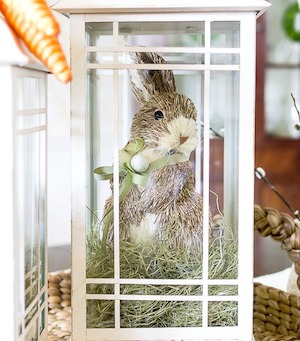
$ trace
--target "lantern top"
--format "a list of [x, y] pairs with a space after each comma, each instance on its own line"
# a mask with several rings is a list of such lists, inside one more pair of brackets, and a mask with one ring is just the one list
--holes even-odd
[[51, 8], [57, 11], [64, 13], [139, 13], [178, 12], [198, 12], [247, 11], [253, 11], [260, 15], [272, 4], [265, 0], [203, 0], [185, 0], [185, 2], [173, 0], [149, 0], [145, 1], [137, 0], [100, 0], [87, 0], [83, 1], [73, 0], [58, 0]]

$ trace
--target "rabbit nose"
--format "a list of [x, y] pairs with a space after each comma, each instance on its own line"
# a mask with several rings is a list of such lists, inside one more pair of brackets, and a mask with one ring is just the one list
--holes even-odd
[[188, 137], [184, 136], [180, 136], [179, 141], [180, 141], [180, 145], [181, 145], [185, 142], [187, 141]]

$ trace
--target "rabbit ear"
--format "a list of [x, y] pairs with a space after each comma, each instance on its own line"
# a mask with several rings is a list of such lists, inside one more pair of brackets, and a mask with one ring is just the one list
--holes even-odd
[[[175, 80], [173, 72], [169, 70], [146, 70], [139, 69], [135, 70], [130, 70], [130, 77], [131, 79], [133, 92], [138, 102], [142, 103], [148, 100], [150, 96], [156, 93], [171, 92], [176, 92]], [[161, 57], [155, 53], [147, 52], [137, 52], [135, 53], [130, 53], [130, 57], [135, 64], [166, 64], [166, 61]]]

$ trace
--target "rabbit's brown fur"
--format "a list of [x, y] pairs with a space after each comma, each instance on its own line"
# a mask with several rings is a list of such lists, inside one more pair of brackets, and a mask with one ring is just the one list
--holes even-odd
[[[171, 247], [190, 246], [201, 247], [202, 243], [203, 215], [203, 204], [201, 195], [195, 192], [194, 187], [195, 182], [193, 170], [190, 161], [171, 164], [152, 173], [148, 183], [145, 188], [134, 185], [120, 204], [120, 239], [141, 241], [147, 234], [147, 228], [151, 237], [169, 241]], [[131, 139], [143, 138], [145, 144], [140, 152], [148, 157], [152, 161], [158, 158], [175, 153], [181, 153], [189, 155], [197, 145], [196, 122], [197, 113], [193, 102], [185, 96], [176, 92], [174, 74], [169, 70], [154, 70], [147, 72], [143, 70], [135, 70], [131, 75], [133, 92], [140, 105], [140, 109], [133, 118], [131, 129]], [[135, 53], [130, 55], [135, 63], [166, 63], [161, 57], [153, 53]], [[112, 206], [112, 196], [106, 202], [105, 213]], [[159, 111], [163, 114], [163, 118], [157, 118], [154, 113]], [[109, 237], [112, 242], [113, 233], [111, 225]], [[133, 231], [141, 235], [137, 237], [133, 235]], [[179, 139], [184, 137], [184, 143]]]

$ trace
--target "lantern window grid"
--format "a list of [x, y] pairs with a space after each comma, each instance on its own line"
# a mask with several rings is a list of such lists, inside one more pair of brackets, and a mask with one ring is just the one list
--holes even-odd
[[[215, 284], [227, 284], [231, 281], [223, 280], [217, 280], [213, 281], [209, 280], [196, 280], [196, 285], [203, 285], [203, 295], [199, 296], [179, 295], [175, 296], [165, 295], [122, 295], [120, 292], [120, 284], [133, 284], [165, 285], [169, 284], [180, 285], [191, 285], [191, 280], [165, 280], [161, 279], [157, 280], [149, 279], [141, 280], [137, 279], [127, 280], [122, 279], [119, 271], [120, 267], [119, 238], [115, 236], [114, 241], [114, 263], [115, 275], [113, 280], [98, 280], [97, 283], [104, 284], [113, 284], [115, 287], [115, 294], [108, 295], [102, 294], [86, 294], [87, 299], [113, 300], [116, 302], [124, 300], [177, 301], [194, 301], [198, 300], [203, 302], [202, 321], [202, 327], [208, 327], [208, 303], [211, 301], [237, 301], [237, 296], [208, 296], [208, 285]], [[186, 66], [181, 64], [175, 65], [161, 65], [145, 64], [141, 65], [131, 64], [127, 64], [120, 66], [118, 59], [113, 65], [93, 64], [87, 64], [88, 69], [94, 68], [98, 69], [113, 68], [114, 78], [115, 93], [119, 93], [118, 80], [118, 74], [116, 70], [121, 69], [129, 70], [130, 69], [142, 69], [149, 70], [153, 69], [172, 70], [182, 70], [189, 69], [194, 70], [199, 68], [198, 64]], [[204, 242], [209, 239], [207, 227], [209, 222], [205, 217], [208, 217], [208, 206], [205, 207], [206, 200], [204, 195], [204, 231], [203, 235], [204, 243], [203, 248], [204, 252], [203, 263], [203, 278], [208, 279], [208, 245]], [[118, 161], [119, 157], [118, 153], [119, 149], [118, 137], [116, 133], [117, 140], [115, 143], [116, 148], [114, 153], [115, 157], [114, 161], [115, 169], [114, 177], [117, 177], [119, 173]], [[120, 323], [120, 305], [115, 305], [115, 328], [121, 328]], [[118, 131], [118, 125], [119, 111], [116, 105], [115, 118], [116, 118], [114, 131]], [[117, 187], [114, 192], [114, 206], [117, 207], [119, 193]], [[126, 51], [121, 51], [117, 49], [113, 52], [136, 52], [137, 47], [131, 47]], [[119, 211], [116, 209], [114, 213], [114, 221], [119, 222]], [[119, 236], [119, 226], [116, 222], [114, 225], [115, 230], [114, 235]], [[165, 52], [163, 48], [153, 48], [153, 51], [160, 53]], [[140, 47], [139, 52], [151, 51], [151, 48], [144, 48]], [[114, 24], [114, 32], [119, 32], [117, 21]], [[186, 49], [182, 48], [181, 53], [189, 51], [189, 48]], [[210, 75], [206, 76], [204, 82], [208, 82]], [[209, 61], [206, 65], [206, 69], [210, 70]], [[95, 283], [93, 279], [89, 279], [88, 283]], [[175, 47], [172, 52], [178, 52]], [[237, 284], [237, 280], [232, 283]], [[204, 69], [200, 66], [200, 70]], [[196, 162], [197, 166], [200, 163]]]
[[[249, 19], [250, 21], [254, 18], [248, 15], [222, 13], [222, 16], [209, 13], [211, 20], [203, 20], [205, 23], [205, 34], [206, 36], [204, 48], [177, 48], [171, 49], [163, 47], [149, 48], [149, 51], [161, 53], [176, 52], [181, 53], [185, 52], [204, 53], [205, 57], [205, 61], [203, 65], [193, 65], [169, 64], [166, 66], [155, 65], [155, 69], [164, 68], [170, 70], [201, 70], [204, 74], [204, 148], [203, 152], [204, 156], [204, 178], [203, 176], [204, 187], [203, 191], [204, 195], [204, 212], [209, 212], [207, 196], [208, 198], [209, 189], [205, 187], [209, 182], [208, 160], [209, 156], [209, 129], [210, 91], [211, 71], [235, 71], [240, 72], [240, 64], [224, 65], [213, 65], [210, 63], [211, 59], [211, 53], [233, 53], [239, 55], [245, 59], [248, 52], [253, 55], [254, 45], [247, 49], [246, 48], [243, 55], [240, 48], [214, 48], [210, 47], [210, 23], [218, 18], [219, 22], [230, 21], [240, 21], [241, 25], [240, 30], [245, 34], [247, 30], [245, 28]], [[78, 63], [79, 69], [74, 70], [75, 77], [79, 75], [85, 77], [85, 72], [92, 69], [113, 70], [115, 92], [119, 93], [118, 74], [118, 70], [124, 70], [141, 68], [142, 69], [154, 69], [153, 65], [140, 65], [120, 64], [117, 55], [119, 53], [141, 50], [146, 51], [148, 48], [132, 47], [119, 47], [117, 40], [118, 33], [117, 28], [119, 20], [127, 21], [134, 20], [137, 16], [132, 16], [98, 15], [74, 15], [71, 19], [71, 30], [73, 34], [79, 33], [79, 41], [83, 42], [84, 38], [75, 25], [92, 22], [97, 22], [114, 21], [114, 38], [117, 46], [112, 49], [101, 48], [92, 46], [87, 46], [83, 49], [82, 44], [76, 52], [74, 52], [74, 57], [79, 51], [82, 58], [84, 53], [95, 52], [113, 52], [113, 63], [102, 64], [96, 63], [86, 63], [83, 58]], [[85, 307], [85, 298], [101, 297], [98, 295], [94, 296], [93, 294], [86, 295], [86, 288], [83, 283], [87, 284], [92, 283], [111, 284], [115, 285], [115, 292], [113, 296], [116, 300], [115, 303], [117, 310], [121, 309], [119, 300], [123, 297], [120, 293], [120, 284], [132, 282], [120, 278], [118, 263], [119, 265], [118, 255], [115, 254], [115, 270], [116, 279], [103, 279], [83, 278], [85, 267], [84, 262], [81, 261], [73, 267], [76, 273], [75, 278], [75, 286], [74, 297], [78, 302]], [[242, 276], [235, 280], [207, 280], [207, 269], [203, 269], [203, 280], [185, 280], [184, 284], [195, 284], [204, 286], [202, 298], [205, 303], [203, 313], [203, 320], [207, 321], [207, 305], [208, 301], [217, 299], [207, 295], [209, 285], [221, 284], [241, 285], [238, 296], [228, 297], [229, 300], [236, 300], [239, 302], [249, 302], [251, 307], [250, 299], [245, 299], [245, 292], [248, 296], [252, 289], [250, 285], [242, 286]], [[250, 309], [244, 304], [239, 304], [239, 330], [234, 327], [225, 327], [220, 334], [220, 328], [210, 327], [208, 332], [201, 328], [191, 328], [202, 334], [204, 338], [210, 339], [221, 335], [224, 339], [231, 338], [238, 338], [245, 329], [250, 333], [249, 323], [244, 323], [243, 316], [249, 314]], [[160, 337], [170, 338], [170, 332], [181, 338], [195, 338], [195, 333], [189, 328], [181, 328], [179, 329], [167, 328], [167, 331], [160, 329], [156, 335]], [[142, 338], [146, 329], [144, 327], [142, 332], [126, 328], [120, 331], [126, 340]], [[75, 201], [73, 223], [79, 226], [85, 220], [81, 213], [75, 209], [79, 208], [77, 198]], [[118, 176], [118, 159], [119, 141], [115, 137], [114, 146], [114, 176]], [[248, 270], [251, 266], [250, 256], [242, 257], [239, 266], [239, 274], [245, 275], [243, 268], [245, 265]], [[239, 141], [240, 148], [246, 147], [245, 150], [251, 152], [252, 131], [249, 129], [245, 136], [248, 146], [241, 141]], [[85, 246], [77, 244], [79, 240], [85, 240], [85, 232], [80, 229], [83, 234], [78, 235], [74, 240], [76, 244], [76, 255], [85, 250]], [[238, 161], [238, 168], [239, 172], [249, 166], [252, 172], [251, 162], [240, 159]], [[84, 112], [85, 110], [82, 104], [86, 102], [81, 98], [74, 99], [73, 109], [77, 107], [75, 103], [79, 104], [77, 112]], [[99, 339], [99, 330], [87, 329], [87, 335], [88, 339]], [[238, 209], [238, 225], [241, 229], [242, 211], [250, 213], [245, 205]], [[116, 103], [114, 110], [115, 124], [116, 132], [119, 128], [118, 119], [119, 103]], [[241, 72], [241, 76], [239, 82], [241, 88], [247, 89], [247, 76]], [[111, 339], [112, 335], [112, 329], [101, 329], [101, 337]], [[252, 103], [253, 97], [248, 98], [244, 91], [240, 95], [244, 104], [248, 105]], [[203, 264], [208, 264], [208, 244], [203, 243], [204, 254]], [[76, 316], [74, 323], [85, 324], [85, 312], [81, 312], [81, 316]], [[250, 123], [250, 129], [253, 124], [251, 118], [241, 117], [239, 126]], [[162, 16], [155, 14], [155, 19], [150, 15], [148, 19], [167, 21], [168, 14]], [[245, 181], [249, 175], [252, 179], [252, 173], [246, 171], [243, 175], [239, 176], [239, 182]], [[167, 284], [164, 281], [142, 280], [141, 283], [158, 283]], [[80, 130], [75, 122], [73, 133], [74, 138]], [[118, 208], [114, 212], [114, 218], [117, 223], [119, 216]], [[244, 245], [246, 239], [239, 234], [240, 238], [239, 245]], [[208, 233], [207, 228], [204, 231], [204, 241], [208, 241]], [[118, 188], [115, 188], [114, 200], [118, 201]], [[172, 280], [172, 284], [182, 285], [184, 283], [177, 280]], [[208, 214], [203, 215], [207, 217], [204, 225], [208, 227]], [[73, 144], [73, 151], [75, 151], [79, 141]], [[116, 326], [119, 326], [119, 316], [116, 316]], [[85, 90], [81, 83], [76, 89]], [[117, 237], [114, 242], [116, 247], [119, 242]], [[79, 158], [75, 157], [74, 165], [78, 165], [77, 159]], [[196, 298], [184, 296], [187, 300]], [[115, 233], [118, 228], [118, 224], [115, 224]], [[103, 296], [102, 298], [110, 298], [111, 296]], [[187, 14], [184, 18], [191, 18]], [[223, 297], [220, 297], [221, 300], [227, 300]], [[177, 21], [185, 21], [182, 18]], [[247, 183], [251, 187], [251, 181]], [[254, 32], [252, 37], [254, 42]], [[253, 79], [249, 82], [253, 84]], [[76, 174], [74, 180], [78, 178]], [[116, 232], [114, 236], [119, 236]], [[251, 272], [246, 277], [251, 276]], [[134, 280], [134, 284], [139, 283]], [[208, 322], [204, 322], [204, 327]], [[124, 298], [128, 299], [128, 295]], [[173, 16], [170, 17], [174, 20]]]

